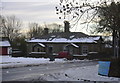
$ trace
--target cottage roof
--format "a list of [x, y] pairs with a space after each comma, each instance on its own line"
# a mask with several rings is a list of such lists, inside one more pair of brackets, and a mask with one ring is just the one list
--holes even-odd
[[86, 38], [74, 38], [70, 40], [71, 39], [61, 38], [55, 38], [51, 40], [43, 39], [34, 39], [27, 41], [30, 42], [37, 42], [50, 43], [91, 43], [95, 42], [95, 44], [97, 39], [98, 41], [100, 37], [88, 37]]
[[69, 39], [76, 38], [87, 37], [89, 36], [81, 32], [55, 32], [57, 33], [52, 33], [45, 35], [43, 35], [39, 37], [36, 38], [40, 39], [44, 39], [55, 38], [64, 38]]
[[49, 43], [90, 43], [97, 42], [95, 41], [100, 39], [100, 37], [98, 36], [90, 36], [85, 34], [81, 32], [58, 32], [54, 33], [49, 33], [51, 34], [41, 36], [35, 39], [32, 39], [27, 42], [34, 42]]
[[4, 47], [8, 47], [11, 46], [9, 41], [0, 41], [0, 46]]

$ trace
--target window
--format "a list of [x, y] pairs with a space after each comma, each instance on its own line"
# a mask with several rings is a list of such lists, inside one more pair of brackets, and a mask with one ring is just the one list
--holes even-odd
[[82, 54], [87, 54], [88, 52], [88, 46], [82, 46]]

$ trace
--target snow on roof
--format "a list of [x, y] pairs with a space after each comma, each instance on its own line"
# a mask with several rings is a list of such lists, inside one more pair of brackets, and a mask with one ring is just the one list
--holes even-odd
[[55, 38], [51, 41], [54, 42], [64, 42], [69, 41], [65, 38]]
[[31, 40], [27, 41], [29, 42], [46, 42], [48, 40], [44, 39], [33, 39]]
[[92, 38], [80, 38], [78, 39], [74, 39], [70, 41], [74, 42], [76, 41], [77, 42], [85, 43], [83, 42], [87, 43], [91, 43], [96, 41]]
[[95, 40], [99, 40], [101, 38], [99, 37], [90, 37], [93, 38]]
[[73, 43], [70, 44], [77, 48], [79, 48], [79, 46]]
[[53, 37], [57, 37], [54, 35], [50, 36]]
[[72, 36], [69, 37], [71, 38], [76, 37], [74, 36], [76, 35], [72, 35]]
[[11, 46], [9, 42], [10, 41], [0, 41], [0, 46]]
[[99, 40], [100, 37], [86, 37], [84, 38], [74, 38], [70, 40], [71, 39], [61, 38], [53, 38], [52, 40], [42, 39], [36, 39], [30, 40], [27, 42], [41, 42], [54, 43], [61, 43], [59, 42], [66, 43], [90, 43], [97, 42], [94, 40]]
[[112, 48], [112, 45], [106, 44], [105, 43], [105, 48]]
[[38, 43], [40, 46], [45, 47], [45, 45], [41, 43]]

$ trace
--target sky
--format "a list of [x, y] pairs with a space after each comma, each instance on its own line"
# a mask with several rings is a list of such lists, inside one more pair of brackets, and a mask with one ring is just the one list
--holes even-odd
[[[63, 24], [64, 20], [65, 19], [61, 19], [60, 21], [59, 17], [60, 16], [56, 14], [56, 10], [55, 7], [58, 6], [59, 6], [59, 4], [60, 0], [0, 0], [0, 8], [2, 12], [1, 13], [2, 15], [7, 16], [14, 15], [22, 21], [23, 25], [24, 25], [22, 30], [25, 32], [26, 32], [28, 28], [28, 24], [34, 22], [35, 22], [41, 25], [48, 24], [50, 24], [55, 23], [65, 25]], [[88, 34], [88, 32], [86, 30], [85, 25], [80, 25], [76, 27], [70, 29], [70, 31], [75, 32], [83, 32]], [[92, 2], [97, 0], [90, 0]]]
[[[40, 24], [49, 23], [62, 23], [58, 18], [58, 17], [55, 13], [55, 5], [56, 7], [59, 2], [56, 0], [57, 1], [51, 0], [3, 0], [1, 1], [2, 9], [2, 15], [8, 16], [13, 15], [14, 15], [22, 21], [24, 22], [22, 23], [26, 25], [31, 22], [35, 22]], [[26, 27], [25, 25], [24, 27]]]
[[[15, 16], [21, 20], [23, 24], [22, 29], [23, 27], [22, 31], [24, 32], [28, 31], [28, 24], [34, 22], [41, 24], [39, 25], [50, 24], [55, 23], [65, 25], [63, 24], [64, 20], [65, 19], [61, 19], [60, 21], [59, 17], [60, 16], [56, 14], [56, 12], [55, 7], [58, 6], [60, 1], [58, 0], [0, 0], [1, 4], [0, 2], [1, 12], [2, 10], [1, 14], [5, 16], [15, 15]], [[81, 26], [69, 29], [71, 30], [69, 31], [76, 32], [86, 32], [86, 31], [82, 29], [84, 28], [78, 28], [82, 26], [83, 27], [85, 26], [81, 25]]]
[[46, 21], [44, 22], [49, 22], [53, 21], [53, 22], [58, 20], [57, 17], [58, 16], [54, 16], [55, 14], [53, 10], [54, 10], [54, 3], [52, 6], [50, 3], [46, 3], [42, 2], [44, 3], [36, 2], [31, 3], [33, 2], [4, 2], [3, 5], [3, 15], [14, 15], [18, 16], [21, 20], [27, 21], [29, 20], [30, 22], [34, 22], [32, 21], [37, 22], [35, 21], [39, 22], [43, 22]]

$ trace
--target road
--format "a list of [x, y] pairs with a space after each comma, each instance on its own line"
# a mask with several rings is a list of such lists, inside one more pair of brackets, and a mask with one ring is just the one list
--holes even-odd
[[44, 74], [53, 73], [65, 70], [70, 68], [77, 67], [81, 67], [85, 66], [96, 65], [97, 63], [97, 61], [84, 61], [82, 62], [76, 62], [62, 63], [58, 63], [44, 64], [39, 66], [23, 67], [16, 68], [2, 69], [2, 81], [21, 81], [21, 79], [24, 79], [25, 81], [27, 80], [28, 82], [31, 78], [32, 80], [32, 76], [34, 76], [34, 79], [36, 75], [36, 77]]

